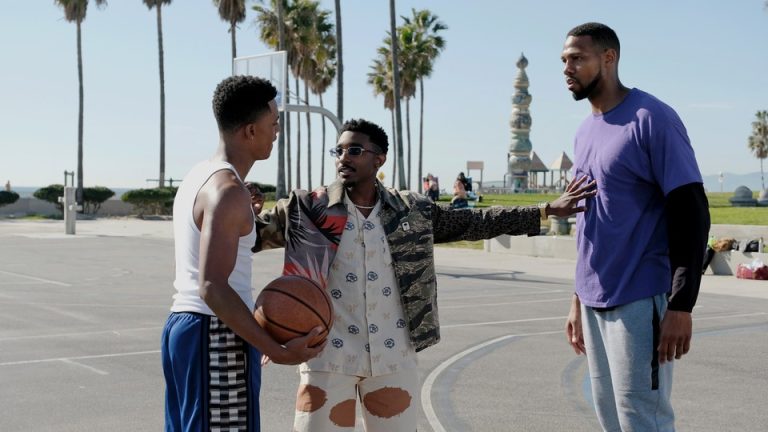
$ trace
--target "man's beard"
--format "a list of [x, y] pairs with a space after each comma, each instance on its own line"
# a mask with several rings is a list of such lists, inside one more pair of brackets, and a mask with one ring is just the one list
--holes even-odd
[[587, 86], [583, 87], [580, 91], [572, 91], [572, 95], [575, 101], [579, 101], [583, 99], [588, 97], [595, 89], [601, 80], [602, 78], [602, 71], [599, 71], [598, 73]]

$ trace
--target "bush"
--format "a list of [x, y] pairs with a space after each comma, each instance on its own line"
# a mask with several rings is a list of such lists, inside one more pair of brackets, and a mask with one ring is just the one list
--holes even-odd
[[264, 184], [256, 182], [251, 182], [255, 184], [256, 184], [263, 193], [274, 192], [276, 191], [276, 186], [267, 184]]
[[132, 204], [137, 210], [140, 217], [148, 214], [157, 215], [169, 215], [172, 213], [173, 203], [177, 188], [175, 187], [163, 187], [165, 188], [139, 189], [129, 191], [122, 195], [121, 199], [125, 202]]
[[[87, 187], [83, 189], [83, 213], [95, 215], [103, 202], [115, 195], [113, 191], [105, 187], [99, 186], [94, 187]], [[63, 213], [63, 204], [59, 202], [59, 198], [64, 196], [64, 186], [60, 184], [53, 184], [40, 189], [34, 192], [33, 196], [41, 200], [53, 203], [57, 209]]]
[[100, 186], [96, 186], [94, 187], [84, 188], [83, 193], [84, 207], [83, 211], [87, 214], [91, 214], [95, 215], [99, 210], [103, 202], [104, 202], [116, 194], [111, 189]]
[[53, 184], [46, 187], [39, 189], [33, 193], [34, 197], [41, 200], [53, 203], [58, 210], [63, 213], [63, 204], [59, 202], [59, 197], [63, 197], [64, 193], [64, 186], [60, 184]]
[[0, 207], [1, 207], [8, 204], [12, 204], [16, 202], [19, 198], [19, 196], [17, 193], [10, 191], [0, 191]]

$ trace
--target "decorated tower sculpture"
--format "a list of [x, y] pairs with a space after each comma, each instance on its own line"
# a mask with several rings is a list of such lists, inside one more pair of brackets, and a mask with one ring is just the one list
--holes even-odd
[[528, 174], [531, 164], [530, 154], [533, 148], [529, 136], [532, 120], [528, 109], [532, 98], [528, 92], [529, 82], [525, 69], [529, 62], [522, 53], [516, 64], [519, 70], [514, 85], [516, 90], [512, 98], [513, 107], [510, 122], [512, 136], [508, 154], [508, 169], [504, 179], [505, 187], [509, 188], [514, 192], [524, 192], [528, 187]]

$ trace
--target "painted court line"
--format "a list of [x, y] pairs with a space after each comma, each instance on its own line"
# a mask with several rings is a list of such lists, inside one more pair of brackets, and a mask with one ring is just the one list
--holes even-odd
[[[441, 328], [453, 328], [468, 327], [488, 325], [521, 323], [554, 320], [564, 320], [568, 318], [567, 316], [560, 316], [556, 317], [546, 317], [515, 320], [495, 321], [446, 325], [442, 325]], [[700, 321], [718, 319], [736, 318], [768, 315], [768, 312], [758, 312], [754, 313], [734, 314], [707, 317], [693, 318], [694, 321]]]
[[768, 315], [768, 312], [757, 312], [755, 313], [747, 313], [741, 314], [723, 315], [706, 317], [696, 318], [692, 319], [695, 321], [698, 321], [718, 319], [735, 318], [746, 317], [759, 316]]
[[[55, 362], [66, 362], [73, 363], [77, 360], [108, 358], [132, 356], [152, 354], [156, 354], [160, 353], [160, 350], [154, 350], [150, 351], [145, 351], [121, 353], [95, 355], [72, 357], [62, 357], [42, 359], [7, 362], [0, 363], [0, 367], [11, 366], [35, 364]], [[79, 365], [86, 367], [85, 365]]]
[[0, 274], [2, 274], [14, 276], [24, 278], [35, 281], [51, 284], [67, 287], [73, 286], [69, 284], [57, 281], [21, 274], [10, 272], [0, 270]]
[[440, 296], [440, 301], [446, 301], [472, 299], [488, 298], [505, 297], [517, 296], [522, 295], [534, 295], [543, 294], [562, 293], [567, 291], [565, 290], [557, 289], [555, 290], [541, 290], [521, 292], [506, 292], [493, 294], [479, 295], [456, 296], [444, 295]]
[[73, 337], [102, 334], [113, 334], [118, 336], [122, 333], [141, 331], [156, 330], [162, 329], [161, 325], [154, 327], [132, 328], [126, 329], [112, 330], [96, 331], [84, 332], [62, 333], [54, 334], [36, 335], [9, 337], [0, 338], [0, 342], [9, 341], [33, 339], [55, 338], [68, 337]]
[[570, 298], [555, 298], [557, 299], [534, 300], [511, 302], [492, 303], [480, 304], [472, 304], [449, 306], [441, 306], [440, 308], [441, 310], [448, 309], [457, 309], [479, 307], [505, 306], [509, 305], [524, 304], [540, 303], [559, 302], [564, 302], [570, 300]]
[[[151, 309], [162, 308], [167, 310], [168, 306], [164, 304], [115, 304], [93, 303], [56, 303], [56, 308], [71, 307], [83, 307], [106, 308], [118, 308], [122, 309], [129, 308], [144, 308]], [[34, 306], [46, 305], [50, 303], [35, 302], [0, 301], [0, 305]], [[14, 284], [17, 285], [23, 285], [21, 284]], [[0, 285], [4, 285], [1, 282]]]
[[477, 351], [506, 340], [516, 337], [536, 336], [543, 335], [559, 334], [563, 332], [561, 329], [557, 331], [551, 331], [534, 333], [518, 334], [513, 334], [499, 337], [469, 348], [451, 357], [440, 364], [427, 376], [422, 387], [421, 393], [422, 405], [427, 421], [435, 432], [447, 432], [435, 413], [431, 398], [431, 391], [438, 376], [452, 365], [462, 358]]
[[[532, 333], [505, 335], [471, 347], [451, 357], [438, 365], [426, 378], [422, 387], [421, 393], [422, 405], [427, 421], [435, 432], [447, 432], [445, 428], [439, 420], [435, 412], [431, 398], [431, 392], [435, 382], [440, 374], [462, 358], [482, 349], [498, 343], [515, 337], [538, 336], [542, 335], [563, 334], [564, 330], [560, 330]], [[440, 326], [443, 328], [454, 328], [486, 325], [516, 323], [540, 321], [553, 320], [566, 320], [567, 316], [551, 317], [517, 320], [448, 325]], [[748, 317], [768, 315], [768, 312], [757, 312], [755, 313], [750, 313], [723, 315], [698, 318], [694, 318], [694, 321]]]
[[109, 375], [109, 373], [105, 371], [86, 365], [82, 363], [76, 362], [70, 359], [61, 359], [62, 362], [73, 365], [81, 367], [87, 369], [100, 375]]
[[454, 328], [467, 327], [488, 325], [503, 324], [524, 323], [529, 322], [533, 322], [555, 320], [563, 320], [567, 319], [567, 316], [559, 316], [555, 317], [550, 317], [536, 318], [513, 320], [499, 321], [485, 322], [471, 323], [461, 324], [445, 325], [441, 325], [441, 328]]

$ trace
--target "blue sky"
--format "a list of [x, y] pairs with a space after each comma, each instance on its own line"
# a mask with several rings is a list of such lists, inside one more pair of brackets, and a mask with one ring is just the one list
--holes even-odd
[[[756, 172], [761, 166], [745, 147], [755, 111], [768, 109], [768, 14], [761, 0], [706, 1], [690, 0], [649, 0], [634, 2], [612, 0], [428, 1], [397, 1], [398, 15], [410, 15], [411, 8], [428, 8], [450, 27], [444, 34], [446, 46], [425, 86], [425, 169], [446, 181], [465, 169], [467, 160], [485, 161], [484, 180], [501, 180], [506, 170], [506, 155], [510, 141], [509, 121], [517, 59], [523, 51], [529, 62], [533, 148], [548, 166], [563, 151], [572, 156], [572, 137], [581, 120], [589, 113], [588, 101], [574, 102], [565, 87], [559, 56], [567, 30], [585, 21], [601, 21], [616, 29], [622, 44], [620, 77], [625, 85], [649, 91], [676, 109], [686, 125], [703, 174]], [[64, 20], [62, 11], [50, 1], [23, 1], [0, 15], [0, 155], [0, 179], [21, 187], [63, 182], [63, 171], [77, 168], [77, 119], [78, 99], [75, 25]], [[85, 186], [150, 187], [149, 178], [157, 178], [159, 161], [159, 94], [155, 16], [140, 0], [112, 0], [103, 10], [91, 6], [83, 26], [84, 81], [85, 91], [84, 178]], [[166, 93], [166, 176], [180, 179], [193, 164], [212, 155], [219, 138], [209, 103], [216, 84], [230, 73], [230, 36], [210, 0], [178, 0], [163, 9]], [[388, 0], [342, 0], [345, 76], [345, 117], [364, 117], [390, 129], [390, 116], [366, 82], [366, 73], [389, 25]], [[269, 51], [259, 40], [251, 8], [236, 37], [240, 57]], [[269, 160], [257, 162], [247, 179], [275, 184], [277, 152]], [[313, 187], [320, 182], [320, 120], [313, 120]], [[418, 103], [412, 103], [412, 136], [416, 155]], [[335, 112], [336, 89], [332, 86], [324, 98], [327, 107]], [[330, 181], [332, 161], [326, 158], [326, 183]], [[331, 145], [335, 137], [329, 126], [325, 145]], [[333, 11], [333, 1], [323, 0], [323, 7]], [[389, 176], [391, 159], [383, 170]]]

